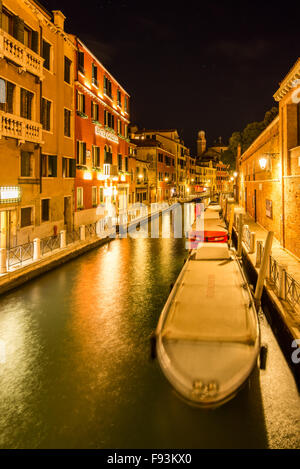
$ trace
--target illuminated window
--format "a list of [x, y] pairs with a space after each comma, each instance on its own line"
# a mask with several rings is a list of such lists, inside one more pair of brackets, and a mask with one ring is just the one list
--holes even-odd
[[97, 188], [98, 187], [94, 186], [92, 188], [92, 205], [95, 206], [97, 205]]
[[77, 164], [80, 165], [86, 165], [86, 142], [78, 141], [77, 139]]
[[14, 99], [15, 89], [15, 85], [5, 80], [0, 79], [3, 83], [4, 82], [6, 97], [5, 95], [6, 101], [5, 103], [0, 103], [0, 110], [1, 110], [8, 113], [14, 113]]
[[96, 146], [92, 146], [92, 161], [93, 167], [100, 167], [100, 147]]
[[77, 208], [83, 208], [83, 188], [81, 187], [77, 187]]

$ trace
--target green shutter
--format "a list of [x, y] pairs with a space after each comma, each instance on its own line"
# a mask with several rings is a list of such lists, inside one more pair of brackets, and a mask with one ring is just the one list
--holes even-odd
[[37, 53], [38, 53], [38, 46], [39, 36], [38, 32], [33, 30], [32, 33], [32, 50]]

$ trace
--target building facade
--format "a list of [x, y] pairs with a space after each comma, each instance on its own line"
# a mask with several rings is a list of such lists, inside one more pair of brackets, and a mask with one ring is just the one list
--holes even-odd
[[74, 160], [74, 134], [65, 134], [64, 119], [64, 110], [68, 109], [70, 113], [70, 129], [74, 115], [74, 101], [73, 82], [65, 83], [65, 58], [67, 57], [72, 67], [73, 47], [64, 30], [64, 17], [60, 11], [54, 11], [52, 15], [34, 1], [6, 0], [0, 3], [0, 163], [1, 167], [0, 198], [0, 214], [1, 248], [8, 248], [31, 241], [36, 237], [40, 238], [55, 234], [72, 222], [73, 193], [74, 189], [74, 173], [67, 178], [63, 174], [63, 158]]
[[[131, 176], [133, 155], [131, 150], [134, 146], [130, 145], [128, 135], [129, 113], [129, 95], [104, 67], [101, 63], [79, 38], [73, 36], [73, 42], [75, 49], [74, 61], [75, 65], [74, 70], [76, 111], [75, 122], [76, 156], [75, 205], [74, 226], [93, 223], [107, 215], [113, 215], [112, 210], [117, 216], [127, 210], [133, 183]], [[104, 207], [99, 210], [99, 205]]]
[[300, 209], [300, 83], [300, 58], [295, 64], [283, 80], [273, 98], [279, 103], [279, 114], [240, 157], [238, 161], [239, 180], [238, 184], [239, 200], [249, 214], [259, 223], [267, 229], [274, 231], [275, 236], [285, 248], [297, 256], [300, 257], [300, 226], [298, 220]]

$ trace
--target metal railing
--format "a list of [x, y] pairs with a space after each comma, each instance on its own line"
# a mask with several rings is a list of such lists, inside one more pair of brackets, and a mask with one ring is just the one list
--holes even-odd
[[75, 229], [72, 231], [67, 231], [66, 234], [66, 244], [68, 245], [75, 242], [80, 240], [80, 233], [79, 229], [75, 230]]
[[86, 239], [88, 237], [96, 236], [97, 232], [96, 231], [96, 223], [91, 223], [93, 224], [89, 224], [85, 225], [85, 235]]
[[33, 243], [32, 242], [24, 244], [23, 244], [7, 250], [7, 262], [9, 268], [18, 264], [21, 264], [25, 261], [33, 259]]
[[273, 285], [279, 294], [280, 286], [280, 269], [279, 264], [271, 255], [269, 258], [269, 280]]
[[51, 236], [44, 238], [43, 237], [40, 241], [41, 254], [44, 255], [49, 252], [51, 252], [55, 250], [60, 248], [60, 238], [57, 234], [56, 236]]
[[254, 253], [255, 251], [255, 233], [250, 231], [249, 227], [248, 225], [244, 225], [243, 228], [243, 235], [242, 239], [247, 248], [249, 253]]
[[300, 284], [289, 274], [284, 270], [285, 285], [284, 286], [285, 300], [288, 301], [293, 308], [298, 307], [300, 306]]

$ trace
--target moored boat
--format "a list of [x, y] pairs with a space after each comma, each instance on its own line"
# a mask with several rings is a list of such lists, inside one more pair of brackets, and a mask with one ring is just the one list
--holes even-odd
[[201, 407], [216, 407], [233, 398], [249, 377], [256, 366], [260, 348], [260, 335], [256, 309], [239, 263], [232, 255], [226, 244], [203, 243], [199, 249], [195, 250], [185, 264], [171, 292], [159, 319], [156, 331], [156, 353], [161, 368], [168, 381], [182, 398], [189, 403]]

